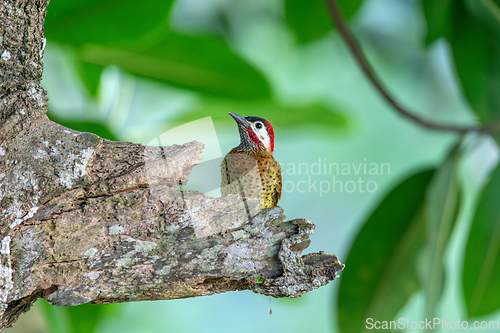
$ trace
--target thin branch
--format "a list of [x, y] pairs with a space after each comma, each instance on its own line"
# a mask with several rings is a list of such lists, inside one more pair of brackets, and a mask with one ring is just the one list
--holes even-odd
[[324, 0], [328, 8], [329, 13], [340, 34], [347, 45], [351, 53], [366, 76], [380, 94], [394, 109], [400, 115], [418, 124], [423, 127], [434, 130], [454, 132], [461, 134], [472, 132], [484, 132], [488, 130], [484, 127], [474, 126], [463, 126], [437, 123], [421, 118], [409, 111], [399, 104], [380, 80], [363, 52], [359, 42], [349, 28], [340, 10], [336, 0]]

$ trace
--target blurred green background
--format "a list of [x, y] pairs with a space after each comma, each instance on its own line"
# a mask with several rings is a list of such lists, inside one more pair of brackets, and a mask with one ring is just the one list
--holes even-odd
[[[341, 278], [298, 299], [272, 299], [246, 291], [189, 299], [96, 306], [88, 304], [72, 308], [52, 307], [42, 299], [7, 332], [121, 332], [363, 332], [366, 318], [377, 320], [439, 318], [451, 322], [461, 320], [500, 321], [500, 171], [492, 171], [498, 159], [497, 137], [472, 133], [459, 138], [458, 134], [429, 131], [396, 115], [367, 82], [331, 24], [323, 1], [289, 0], [148, 0], [51, 0], [47, 13], [43, 85], [49, 95], [49, 118], [75, 130], [92, 132], [106, 138], [147, 144], [152, 138], [189, 121], [212, 116], [223, 154], [239, 143], [237, 128], [227, 112], [264, 117], [273, 124], [276, 138], [274, 155], [283, 167], [284, 192], [280, 203], [289, 219], [303, 216], [318, 225], [307, 252], [325, 251], [336, 254], [346, 266]], [[400, 103], [425, 119], [452, 124], [495, 124], [500, 111], [500, 0], [343, 0], [338, 2], [379, 76]], [[310, 168], [317, 162], [359, 166], [390, 165], [388, 172], [315, 172]], [[334, 178], [344, 184], [344, 190], [325, 187]], [[359, 186], [359, 180], [370, 183], [370, 192]]]

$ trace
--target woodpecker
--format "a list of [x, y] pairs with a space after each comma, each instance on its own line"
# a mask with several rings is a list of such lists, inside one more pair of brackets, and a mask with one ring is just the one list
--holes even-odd
[[259, 199], [261, 209], [276, 206], [281, 196], [282, 190], [282, 182], [281, 169], [280, 165], [273, 156], [274, 150], [274, 132], [270, 122], [262, 118], [253, 116], [245, 117], [229, 112], [237, 123], [241, 141], [239, 145], [231, 150], [225, 157], [221, 165], [221, 192], [222, 196], [226, 196], [230, 194], [239, 194], [244, 198], [255, 198]]

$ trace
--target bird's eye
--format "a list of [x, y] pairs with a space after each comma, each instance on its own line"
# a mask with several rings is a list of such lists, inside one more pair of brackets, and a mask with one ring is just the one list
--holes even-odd
[[262, 122], [261, 124], [260, 122], [255, 125], [255, 126], [257, 129], [261, 129], [262, 127]]

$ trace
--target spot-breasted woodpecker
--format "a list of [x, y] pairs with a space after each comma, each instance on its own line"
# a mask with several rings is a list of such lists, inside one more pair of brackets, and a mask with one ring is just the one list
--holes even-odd
[[274, 133], [273, 128], [269, 122], [263, 118], [250, 116], [244, 117], [230, 112], [230, 114], [238, 124], [241, 142], [238, 146], [232, 149], [225, 157], [221, 165], [221, 192], [222, 196], [226, 196], [230, 194], [239, 194], [244, 198], [258, 198], [260, 203], [260, 208], [267, 208], [276, 206], [281, 196], [282, 190], [282, 182], [281, 169], [280, 165], [273, 156], [274, 148]]

